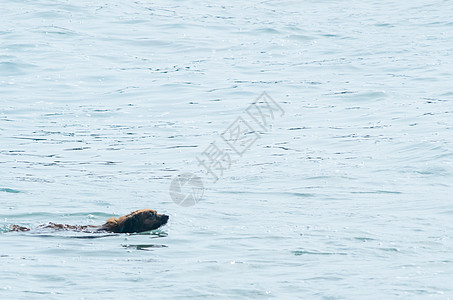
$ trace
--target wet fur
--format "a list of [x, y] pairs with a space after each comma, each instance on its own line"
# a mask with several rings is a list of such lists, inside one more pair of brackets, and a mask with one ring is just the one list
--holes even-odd
[[127, 233], [140, 232], [152, 230], [156, 229], [163, 225], [167, 223], [169, 217], [163, 214], [159, 214], [155, 211], [150, 209], [143, 209], [141, 210], [135, 211], [127, 215], [123, 216], [119, 218], [111, 218], [107, 220], [105, 224], [101, 226], [100, 230], [111, 232], [120, 233]]
[[[166, 224], [169, 218], [167, 215], [159, 214], [154, 210], [148, 209], [141, 209], [124, 216], [117, 218], [113, 217], [108, 219], [103, 225], [99, 226], [87, 225], [88, 226], [78, 225], [72, 225], [52, 223], [52, 222], [44, 225], [40, 225], [39, 228], [49, 228], [63, 230], [71, 230], [89, 232], [96, 232], [100, 231], [102, 232], [125, 233], [136, 233], [148, 231], [156, 229]], [[12, 225], [9, 231], [29, 231], [29, 228], [16, 225]]]

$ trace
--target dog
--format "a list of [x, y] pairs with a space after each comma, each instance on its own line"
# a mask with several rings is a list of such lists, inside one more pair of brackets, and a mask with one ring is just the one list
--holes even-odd
[[[50, 222], [50, 223], [38, 226], [40, 228], [48, 228], [60, 230], [73, 230], [93, 233], [94, 232], [128, 233], [137, 233], [144, 232], [156, 229], [164, 225], [168, 222], [169, 216], [164, 214], [157, 214], [156, 210], [148, 209], [142, 209], [118, 218], [113, 217], [108, 219], [102, 226], [86, 225], [75, 225], [59, 224]], [[9, 231], [30, 231], [30, 228], [24, 227], [17, 225], [12, 225]]]

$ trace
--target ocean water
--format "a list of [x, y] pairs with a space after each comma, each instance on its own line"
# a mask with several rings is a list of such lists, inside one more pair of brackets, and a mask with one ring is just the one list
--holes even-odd
[[[0, 37], [0, 299], [182, 298], [261, 299], [449, 299], [453, 298], [453, 184], [453, 5], [451, 1], [215, 1], [94, 1], [3, 0]], [[102, 224], [108, 217], [123, 215], [140, 208], [152, 208], [171, 216], [168, 225], [150, 233], [106, 235], [32, 229], [49, 221], [70, 224]], [[285, 113], [274, 116], [266, 129], [253, 128], [254, 142], [238, 156], [221, 137], [238, 119], [248, 117], [247, 108], [265, 91]], [[203, 197], [192, 207], [177, 206], [168, 191], [173, 178], [186, 172], [198, 175], [204, 184]], [[215, 145], [228, 156], [228, 164], [217, 181], [198, 161]], [[31, 232], [6, 232], [11, 224], [32, 227]]]

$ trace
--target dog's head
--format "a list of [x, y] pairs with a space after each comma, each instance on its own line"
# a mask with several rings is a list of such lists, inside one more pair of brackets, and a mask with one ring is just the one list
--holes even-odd
[[166, 224], [170, 216], [162, 214], [157, 214], [156, 210], [146, 209], [141, 209], [119, 218], [109, 218], [106, 222], [102, 227], [102, 229], [113, 232], [120, 233], [136, 233], [148, 231], [156, 229]]

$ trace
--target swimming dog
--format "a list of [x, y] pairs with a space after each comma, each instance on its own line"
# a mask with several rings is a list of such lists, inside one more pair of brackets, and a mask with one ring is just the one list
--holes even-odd
[[[124, 233], [138, 233], [156, 229], [166, 224], [170, 216], [163, 214], [157, 214], [156, 210], [146, 209], [142, 209], [118, 218], [113, 217], [108, 219], [102, 226], [84, 225], [75, 225], [59, 224], [50, 222], [50, 223], [38, 226], [40, 228], [48, 228], [60, 230], [71, 230], [87, 232], [101, 232]], [[30, 228], [15, 225], [11, 226], [10, 231], [29, 231]]]

